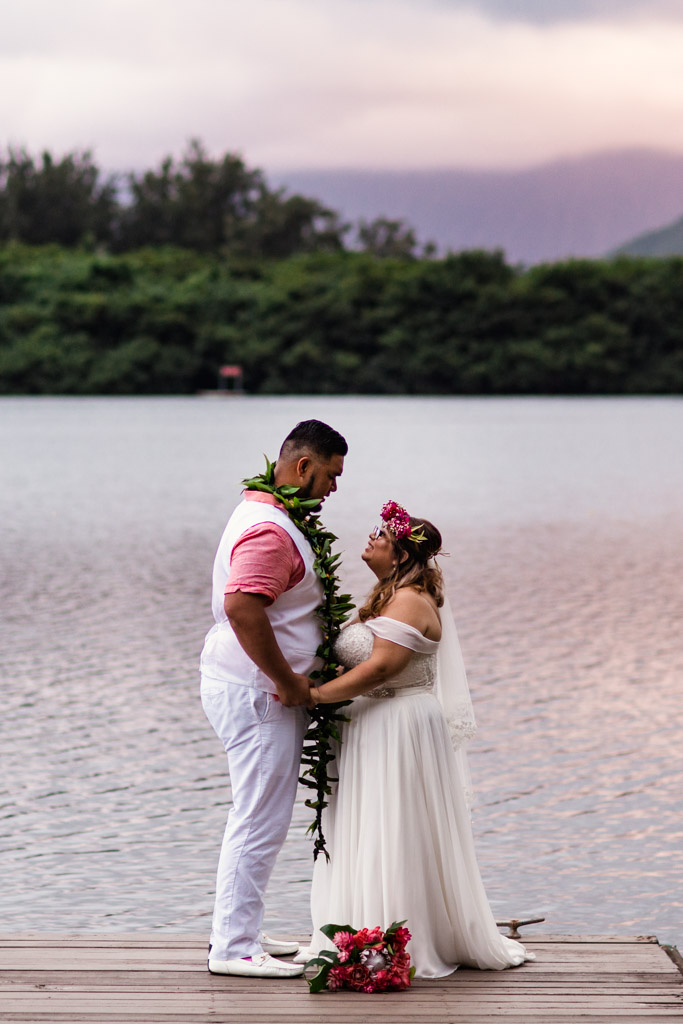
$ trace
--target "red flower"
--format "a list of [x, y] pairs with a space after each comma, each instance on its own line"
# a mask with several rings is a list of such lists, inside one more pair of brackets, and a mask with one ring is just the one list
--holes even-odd
[[407, 943], [411, 938], [411, 934], [407, 928], [401, 926], [396, 929], [392, 939], [392, 944], [396, 949], [401, 951], [404, 950]]
[[409, 965], [400, 967], [392, 966], [389, 970], [389, 984], [392, 989], [399, 990], [409, 987], [411, 983], [410, 976], [410, 970]]
[[404, 952], [398, 952], [391, 958], [391, 967], [399, 971], [408, 970], [411, 962], [410, 955]]
[[333, 991], [340, 989], [345, 986], [347, 969], [345, 967], [333, 966], [328, 973], [326, 983], [328, 988]]
[[379, 970], [373, 975], [373, 979], [375, 987], [375, 991], [385, 991], [389, 985], [390, 975], [388, 970]]
[[411, 986], [410, 977], [408, 972], [399, 972], [401, 973], [392, 974], [390, 980], [390, 987], [394, 990], [399, 991]]
[[371, 976], [369, 971], [362, 964], [353, 964], [346, 967], [346, 983], [349, 988], [358, 991], [367, 991], [366, 986], [371, 983]]
[[393, 500], [388, 500], [383, 506], [381, 510], [381, 517], [386, 520], [391, 518], [397, 514], [406, 511], [403, 507]]

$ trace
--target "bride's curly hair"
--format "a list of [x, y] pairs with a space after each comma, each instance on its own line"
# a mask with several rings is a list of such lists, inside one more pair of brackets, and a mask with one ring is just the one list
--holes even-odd
[[399, 588], [411, 587], [430, 596], [435, 600], [437, 607], [442, 607], [444, 600], [444, 586], [442, 572], [435, 564], [429, 565], [428, 562], [441, 551], [442, 543], [441, 535], [435, 526], [425, 519], [410, 517], [410, 526], [425, 535], [425, 539], [419, 543], [407, 537], [393, 540], [397, 556], [397, 565], [389, 576], [377, 582], [358, 613], [361, 622], [379, 616]]

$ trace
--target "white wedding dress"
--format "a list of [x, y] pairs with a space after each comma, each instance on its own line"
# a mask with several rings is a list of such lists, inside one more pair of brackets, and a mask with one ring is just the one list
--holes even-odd
[[470, 820], [464, 755], [454, 750], [476, 730], [469, 700], [447, 706], [449, 722], [438, 697], [437, 642], [425, 638], [416, 628], [383, 616], [343, 628], [335, 649], [340, 662], [348, 669], [369, 658], [376, 634], [414, 651], [408, 666], [382, 687], [354, 700], [344, 711], [352, 720], [344, 726], [338, 761], [339, 783], [322, 820], [330, 861], [319, 855], [314, 869], [311, 904], [314, 931], [311, 943], [312, 955], [331, 945], [319, 930], [327, 923], [360, 927], [387, 927], [394, 921], [406, 919], [412, 938], [407, 948], [419, 978], [440, 978], [462, 965], [485, 969], [503, 969], [533, 958], [520, 944], [501, 935], [494, 921], [477, 865]]

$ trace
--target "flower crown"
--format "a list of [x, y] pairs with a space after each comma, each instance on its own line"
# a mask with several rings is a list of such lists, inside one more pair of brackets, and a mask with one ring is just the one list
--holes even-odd
[[381, 510], [381, 518], [388, 528], [397, 539], [407, 538], [417, 544], [427, 539], [423, 529], [423, 524], [417, 527], [411, 527], [410, 518], [406, 510], [395, 501], [390, 500], [385, 503]]

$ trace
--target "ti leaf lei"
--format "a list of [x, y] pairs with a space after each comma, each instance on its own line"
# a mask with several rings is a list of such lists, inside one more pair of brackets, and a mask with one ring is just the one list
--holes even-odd
[[[314, 553], [314, 569], [322, 584], [324, 599], [317, 612], [322, 624], [322, 641], [316, 653], [322, 661], [321, 668], [311, 673], [312, 677], [324, 683], [337, 677], [339, 665], [335, 658], [333, 648], [340, 629], [354, 606], [348, 594], [338, 594], [339, 582], [337, 574], [339, 554], [332, 554], [331, 546], [337, 537], [324, 528], [314, 510], [320, 506], [320, 499], [304, 499], [297, 496], [299, 488], [292, 486], [275, 486], [274, 477], [275, 464], [266, 458], [266, 473], [242, 481], [245, 488], [273, 494], [284, 508], [290, 519], [306, 538]], [[314, 861], [322, 851], [329, 860], [322, 828], [322, 813], [327, 804], [327, 798], [331, 793], [331, 783], [339, 780], [328, 775], [328, 765], [335, 759], [331, 749], [332, 740], [341, 741], [339, 725], [349, 719], [338, 711], [349, 704], [349, 700], [333, 704], [319, 705], [307, 711], [311, 720], [304, 738], [301, 783], [315, 791], [315, 798], [306, 799], [305, 805], [315, 812], [315, 817], [308, 830], [314, 841]]]

